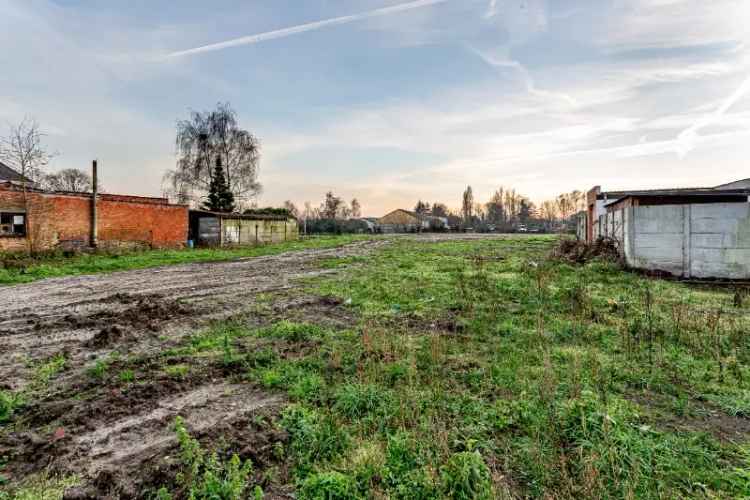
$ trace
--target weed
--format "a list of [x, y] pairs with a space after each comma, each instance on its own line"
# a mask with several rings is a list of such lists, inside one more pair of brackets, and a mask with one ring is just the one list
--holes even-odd
[[38, 364], [34, 368], [34, 375], [32, 385], [35, 389], [40, 389], [46, 387], [50, 380], [56, 375], [64, 369], [67, 361], [64, 353], [59, 353]]
[[135, 378], [135, 373], [133, 370], [129, 369], [124, 369], [126, 370], [122, 370], [119, 374], [119, 379], [121, 382], [126, 384], [134, 382]]
[[352, 500], [360, 497], [356, 492], [355, 484], [352, 478], [339, 472], [327, 472], [312, 475], [305, 480], [300, 489], [298, 498], [302, 500]]
[[[249, 460], [244, 462], [236, 455], [227, 460], [220, 459], [216, 452], [210, 453], [203, 449], [195, 438], [191, 437], [182, 419], [178, 416], [175, 421], [174, 428], [179, 444], [182, 469], [178, 474], [176, 480], [186, 498], [212, 500], [239, 500], [247, 497], [250, 492], [250, 475], [253, 469], [252, 464]], [[165, 500], [172, 498], [172, 493], [164, 486], [157, 493], [157, 498]], [[259, 490], [255, 489], [253, 493], [257, 496]]]
[[360, 418], [381, 410], [390, 402], [390, 395], [374, 384], [354, 384], [350, 383], [344, 385], [339, 388], [335, 395], [334, 409], [350, 419]]
[[478, 452], [463, 452], [454, 455], [450, 458], [446, 465], [441, 468], [441, 488], [443, 495], [448, 498], [458, 500], [489, 500], [493, 497], [492, 486], [489, 469]]
[[314, 463], [331, 461], [346, 450], [350, 443], [350, 437], [342, 427], [332, 420], [330, 416], [325, 416], [316, 411], [300, 406], [292, 405], [285, 410], [282, 417], [282, 425], [289, 434], [291, 439], [290, 448], [296, 460], [298, 472], [303, 476], [312, 469]]
[[10, 422], [16, 410], [22, 406], [24, 401], [22, 394], [9, 391], [0, 390], [0, 425]]
[[95, 362], [95, 364], [87, 369], [87, 373], [92, 377], [98, 379], [103, 379], [106, 374], [109, 367], [109, 363], [105, 360], [100, 359]]
[[190, 372], [190, 366], [183, 364], [178, 364], [165, 367], [164, 371], [166, 375], [172, 378], [181, 380], [186, 378], [188, 373]]

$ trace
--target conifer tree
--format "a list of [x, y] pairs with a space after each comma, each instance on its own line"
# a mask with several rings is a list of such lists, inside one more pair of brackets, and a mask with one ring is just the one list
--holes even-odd
[[217, 158], [213, 174], [211, 178], [207, 200], [204, 207], [208, 210], [219, 212], [233, 212], [235, 208], [234, 199], [234, 195], [230, 190], [225, 176], [224, 169], [222, 165], [221, 158]]

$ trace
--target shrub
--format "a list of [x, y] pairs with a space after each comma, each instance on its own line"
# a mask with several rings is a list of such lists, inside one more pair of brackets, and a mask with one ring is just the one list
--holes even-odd
[[448, 498], [456, 500], [490, 500], [493, 496], [489, 469], [480, 454], [476, 452], [461, 452], [453, 455], [441, 469], [441, 479], [442, 493]]
[[305, 480], [300, 489], [298, 497], [301, 500], [349, 500], [360, 497], [357, 493], [355, 483], [351, 477], [338, 472], [326, 472], [312, 475]]

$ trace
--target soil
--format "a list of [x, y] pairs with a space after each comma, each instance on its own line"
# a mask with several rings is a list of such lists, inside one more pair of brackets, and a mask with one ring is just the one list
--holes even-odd
[[694, 399], [689, 400], [691, 410], [688, 415], [678, 416], [669, 409], [670, 399], [666, 396], [651, 392], [640, 392], [629, 396], [630, 400], [656, 413], [653, 424], [658, 428], [671, 431], [704, 432], [723, 442], [746, 442], [750, 433], [750, 419], [738, 416], [731, 416], [707, 402]]

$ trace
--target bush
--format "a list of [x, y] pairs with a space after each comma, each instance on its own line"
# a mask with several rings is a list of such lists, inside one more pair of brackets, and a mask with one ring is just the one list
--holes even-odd
[[448, 463], [441, 468], [441, 477], [442, 493], [448, 498], [456, 500], [488, 500], [493, 497], [490, 473], [488, 468], [480, 454], [476, 452], [464, 452], [455, 454], [449, 459]]
[[361, 497], [357, 493], [355, 483], [351, 477], [338, 472], [326, 472], [312, 475], [305, 480], [300, 489], [298, 497], [301, 500], [349, 500]]

